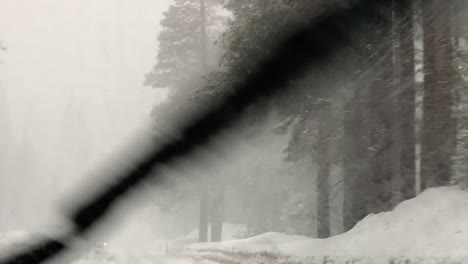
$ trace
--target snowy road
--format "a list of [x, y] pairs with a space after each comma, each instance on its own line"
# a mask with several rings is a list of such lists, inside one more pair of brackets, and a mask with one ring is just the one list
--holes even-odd
[[72, 262], [72, 264], [187, 264], [204, 263], [194, 261], [189, 258], [172, 256], [154, 255], [139, 256], [135, 255], [108, 255], [104, 256], [91, 256], [85, 257], [79, 260]]
[[[317, 239], [309, 237], [270, 232], [243, 239], [234, 239], [216, 243], [197, 243], [197, 232], [195, 231], [179, 239], [140, 243], [136, 240], [129, 240], [129, 244], [123, 244], [119, 246], [109, 245], [94, 248], [87, 253], [79, 256], [77, 260], [64, 263], [83, 264], [211, 264], [257, 264], [261, 263], [282, 264], [294, 263], [298, 264], [325, 263], [345, 264], [349, 263], [362, 264], [405, 264], [409, 263], [414, 264], [453, 264], [468, 263], [468, 253], [466, 245], [468, 244], [468, 192], [455, 186], [428, 189], [415, 198], [401, 203], [391, 211], [367, 216], [348, 232], [325, 239]], [[4, 235], [4, 243], [13, 243], [16, 239]]]

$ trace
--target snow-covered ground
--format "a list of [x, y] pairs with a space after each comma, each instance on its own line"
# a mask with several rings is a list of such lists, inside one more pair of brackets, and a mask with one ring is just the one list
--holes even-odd
[[[455, 187], [441, 187], [427, 190], [414, 199], [402, 203], [392, 211], [368, 216], [346, 233], [326, 239], [313, 239], [308, 237], [287, 235], [278, 233], [268, 233], [250, 238], [238, 240], [234, 239], [240, 227], [233, 225], [227, 225], [225, 237], [230, 240], [217, 243], [197, 244], [195, 231], [182, 238], [171, 241], [167, 244], [170, 250], [163, 253], [159, 251], [135, 254], [109, 249], [95, 250], [73, 263], [78, 264], [96, 263], [101, 264], [107, 263], [118, 264], [130, 263], [141, 264], [151, 263], [174, 264], [202, 263], [352, 263], [413, 263], [468, 263], [468, 192]], [[0, 236], [0, 245], [4, 246], [9, 239]], [[17, 238], [24, 237], [24, 234], [16, 232], [9, 235]]]
[[[182, 249], [185, 247], [198, 242], [198, 230], [195, 230], [184, 236], [180, 238], [169, 241], [168, 246], [169, 250], [172, 252]], [[224, 241], [231, 241], [237, 239], [241, 233], [245, 232], [245, 226], [236, 224], [226, 223], [223, 226], [223, 233], [222, 237]], [[210, 237], [210, 233], [208, 233], [208, 237]]]
[[293, 236], [277, 233], [269, 233], [246, 239], [210, 244], [195, 244], [186, 248], [187, 255], [199, 255], [214, 259], [219, 258], [231, 258], [237, 255], [244, 258], [244, 263], [255, 263], [247, 260], [258, 259], [268, 262], [290, 263], [294, 261], [301, 263], [311, 263], [322, 262], [325, 257], [327, 261], [344, 262], [351, 260], [376, 263], [385, 263], [392, 259], [393, 261], [410, 259], [414, 262], [446, 262], [468, 263], [468, 192], [456, 187], [441, 187], [427, 190], [414, 199], [401, 203], [393, 211], [368, 216], [360, 222], [351, 230], [343, 234], [326, 239], [315, 239], [299, 236]]

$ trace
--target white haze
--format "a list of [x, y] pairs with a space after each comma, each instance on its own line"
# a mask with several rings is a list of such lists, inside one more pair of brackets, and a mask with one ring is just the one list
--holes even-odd
[[106, 155], [123, 143], [138, 127], [145, 126], [149, 119], [149, 112], [152, 105], [164, 100], [165, 91], [153, 90], [142, 86], [143, 76], [153, 66], [157, 47], [156, 38], [162, 12], [171, 4], [168, 0], [0, 0], [0, 38], [8, 50], [0, 53], [0, 95], [1, 111], [9, 120], [8, 125], [1, 127], [3, 140], [7, 140], [10, 157], [9, 174], [0, 176], [0, 231], [19, 230], [36, 230], [46, 225], [56, 216], [59, 197], [72, 189], [74, 184], [88, 176], [87, 171], [105, 159]]

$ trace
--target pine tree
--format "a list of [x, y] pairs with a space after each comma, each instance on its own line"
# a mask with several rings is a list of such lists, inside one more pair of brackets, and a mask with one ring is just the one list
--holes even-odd
[[345, 230], [349, 230], [369, 213], [376, 213], [390, 209], [393, 201], [392, 186], [399, 173], [399, 166], [400, 160], [398, 127], [399, 121], [397, 102], [395, 95], [394, 79], [395, 75], [394, 54], [393, 22], [392, 7], [390, 6], [375, 11], [379, 13], [379, 19], [366, 26], [363, 32], [358, 32], [354, 38], [354, 49], [359, 52], [352, 59], [355, 65], [354, 72], [347, 72], [348, 76], [355, 85], [353, 94], [345, 107], [344, 120], [344, 197], [343, 214]]
[[422, 145], [421, 156], [421, 189], [449, 184], [452, 176], [452, 159], [455, 153], [456, 137], [456, 121], [453, 115], [455, 103], [453, 52], [454, 52], [452, 39], [451, 20], [451, 0], [424, 0], [422, 4], [424, 39], [424, 87], [423, 110]]
[[[371, 172], [369, 164], [369, 142], [368, 135], [369, 131], [368, 120], [368, 108], [366, 107], [368, 90], [366, 87], [359, 86], [354, 89], [352, 98], [345, 107], [344, 119], [343, 160], [344, 177], [343, 190], [344, 194], [343, 215], [343, 223], [345, 231], [350, 230], [354, 225], [368, 214], [368, 210], [369, 194], [366, 192], [370, 189], [371, 176]], [[356, 65], [362, 64], [362, 59], [356, 58]], [[357, 71], [354, 75], [360, 75], [361, 71]]]
[[[154, 107], [153, 115], [164, 132], [165, 126], [171, 127], [173, 113], [177, 113], [181, 110], [190, 110], [200, 104], [195, 100], [197, 85], [193, 84], [199, 83], [201, 87], [205, 76], [215, 65], [218, 54], [218, 48], [215, 41], [223, 30], [226, 18], [218, 13], [222, 2], [215, 0], [176, 0], [163, 15], [164, 17], [160, 22], [162, 29], [158, 35], [159, 47], [157, 55], [157, 63], [150, 72], [146, 74], [144, 84], [148, 86], [169, 89], [169, 96], [165, 103]], [[208, 236], [210, 204], [210, 181], [206, 176], [202, 176], [199, 193], [200, 197], [199, 224], [199, 241], [204, 242], [208, 241]]]
[[[290, 80], [290, 84], [295, 87], [294, 92], [279, 99], [275, 98], [266, 113], [272, 108], [280, 113], [282, 125], [290, 129], [293, 135], [286, 150], [287, 159], [292, 165], [294, 174], [282, 183], [288, 194], [283, 202], [267, 207], [280, 191], [269, 189], [268, 177], [245, 175], [240, 181], [253, 181], [254, 190], [247, 188], [239, 191], [239, 195], [250, 197], [244, 220], [254, 234], [274, 229], [281, 223], [280, 229], [305, 235], [317, 235], [324, 238], [331, 234], [331, 194], [330, 178], [336, 177], [330, 169], [331, 165], [344, 167], [343, 190], [344, 194], [343, 221], [347, 231], [368, 214], [389, 209], [403, 198], [411, 198], [414, 194], [414, 149], [415, 145], [414, 124], [414, 55], [411, 8], [407, 6], [393, 6], [380, 11], [383, 18], [368, 26], [368, 32], [358, 37], [357, 50], [347, 50], [339, 63], [323, 69], [315, 69], [302, 80]], [[196, 102], [220, 98], [230, 85], [248, 75], [258, 60], [268, 55], [270, 43], [276, 40], [276, 33], [306, 20], [321, 1], [253, 0], [240, 0], [227, 3], [234, 16], [229, 29], [221, 40], [224, 49], [221, 62], [223, 68], [229, 69], [229, 75], [220, 70], [208, 75], [206, 79], [208, 85], [196, 93]], [[211, 221], [212, 241], [219, 240], [222, 232], [223, 197], [220, 193], [224, 186], [212, 186], [210, 191], [207, 184], [203, 184], [201, 192], [200, 223]], [[321, 87], [330, 87], [330, 82], [323, 81], [337, 76], [354, 83], [354, 90], [345, 95], [315, 94]], [[166, 86], [187, 94], [182, 75], [176, 76], [171, 83], [162, 83], [157, 81], [158, 74], [171, 72], [157, 66], [152, 73], [154, 86]], [[324, 108], [317, 107], [317, 98], [341, 103], [339, 117], [333, 116]], [[333, 117], [344, 123], [332, 126], [341, 128], [338, 133], [344, 140], [331, 146], [329, 132]], [[203, 57], [199, 47], [192, 50], [199, 60], [193, 63], [193, 69], [200, 66]], [[200, 241], [208, 240], [206, 233], [208, 229], [204, 223], [200, 228]], [[250, 123], [254, 128], [259, 115], [252, 115]], [[343, 154], [336, 154], [334, 149], [342, 150]], [[203, 75], [205, 71], [198, 69], [198, 74]], [[177, 4], [190, 2], [178, 0]], [[170, 62], [175, 63], [182, 61], [178, 59]], [[254, 218], [250, 214], [258, 214]], [[178, 68], [175, 74], [182, 70]]]
[[468, 79], [468, 58], [467, 54], [468, 48], [467, 44], [468, 34], [468, 29], [465, 22], [465, 18], [468, 11], [468, 2], [460, 0], [456, 0], [454, 5], [455, 15], [453, 20], [454, 28], [453, 32], [456, 46], [456, 53], [455, 60], [457, 68], [459, 69], [456, 76], [456, 84], [458, 103], [457, 111], [456, 115], [457, 119], [457, 137], [458, 141], [457, 148], [457, 154], [454, 161], [454, 174], [455, 180], [461, 184], [464, 188], [468, 186], [468, 91], [467, 87]]
[[[218, 16], [216, 10], [220, 5], [216, 0], [206, 1], [206, 18], [200, 17], [201, 9], [201, 0], [175, 0], [173, 5], [163, 14], [164, 18], [160, 22], [162, 28], [158, 36], [159, 48], [156, 59], [157, 63], [150, 72], [146, 74], [144, 84], [148, 86], [166, 88], [170, 88], [173, 93], [175, 89], [181, 89], [187, 86], [195, 78], [199, 78], [205, 73], [201, 66], [203, 60], [207, 60], [207, 67], [210, 68], [214, 64], [216, 53], [216, 47], [214, 43], [221, 31], [220, 26], [225, 18]], [[204, 40], [205, 37], [202, 31], [206, 29], [208, 40]], [[209, 51], [207, 59], [203, 51]], [[206, 45], [206, 48], [201, 48], [203, 41]], [[204, 22], [206, 19], [206, 28], [203, 26]], [[181, 91], [186, 93], [189, 91]]]
[[391, 191], [392, 181], [395, 176], [395, 160], [400, 159], [395, 154], [394, 148], [397, 147], [397, 143], [393, 139], [393, 130], [396, 129], [395, 124], [395, 114], [393, 78], [394, 74], [393, 55], [392, 22], [392, 8], [388, 7], [377, 11], [380, 15], [379, 21], [372, 26], [367, 34], [368, 52], [366, 57], [368, 70], [372, 73], [371, 80], [369, 84], [369, 109], [370, 117], [369, 121], [370, 159], [371, 172], [372, 176], [370, 190], [370, 203], [368, 203], [368, 211], [375, 213], [391, 209], [392, 192]]

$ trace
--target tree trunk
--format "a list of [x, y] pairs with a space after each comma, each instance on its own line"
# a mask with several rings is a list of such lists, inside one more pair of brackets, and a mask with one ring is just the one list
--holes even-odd
[[345, 231], [350, 230], [354, 225], [368, 214], [367, 207], [368, 200], [367, 192], [370, 182], [370, 170], [368, 162], [369, 157], [367, 133], [368, 133], [367, 118], [367, 113], [365, 105], [367, 92], [367, 89], [359, 86], [355, 91], [353, 98], [345, 107], [344, 126], [344, 150], [343, 161], [344, 165], [343, 190], [344, 201], [343, 206], [343, 223]]
[[[200, 204], [199, 223], [199, 242], [207, 242], [208, 240], [209, 212], [209, 204], [210, 198], [209, 187], [209, 183], [205, 174], [201, 184]], [[200, 6], [201, 26], [200, 46], [201, 52], [201, 69], [202, 75], [206, 74], [207, 68], [207, 40], [206, 23], [206, 19], [205, 0], [200, 0]]]
[[212, 194], [212, 200], [211, 221], [211, 242], [217, 242], [222, 240], [222, 235], [224, 215], [224, 194], [225, 186], [223, 177], [222, 175], [216, 179], [216, 183], [211, 184], [213, 185]]
[[424, 86], [423, 109], [422, 145], [421, 156], [421, 190], [430, 187], [447, 185], [450, 182], [452, 173], [452, 157], [454, 156], [456, 144], [456, 121], [453, 116], [453, 109], [455, 104], [454, 89], [453, 45], [451, 35], [451, 0], [423, 0], [422, 5], [424, 40]]
[[382, 14], [379, 19], [367, 27], [366, 31], [358, 42], [357, 47], [362, 51], [355, 64], [361, 71], [361, 78], [352, 80], [358, 84], [351, 102], [345, 107], [344, 134], [344, 197], [343, 214], [345, 230], [349, 230], [369, 213], [382, 211], [390, 209], [392, 205], [392, 186], [399, 164], [399, 154], [395, 138], [396, 121], [393, 88], [394, 83], [392, 27], [392, 5], [387, 8], [377, 11]]
[[328, 100], [320, 103], [321, 112], [319, 118], [318, 153], [318, 176], [317, 180], [318, 200], [318, 207], [317, 211], [318, 215], [318, 238], [326, 238], [330, 236], [330, 189], [329, 185], [330, 171], [330, 140], [331, 133], [329, 124], [331, 116], [331, 104]]
[[393, 66], [394, 60], [392, 30], [392, 9], [390, 4], [389, 6], [378, 11], [381, 14], [380, 19], [370, 31], [368, 38], [369, 43], [368, 56], [368, 70], [372, 72], [369, 91], [369, 110], [370, 116], [369, 125], [370, 131], [369, 136], [371, 152], [369, 163], [370, 163], [372, 176], [370, 190], [370, 199], [368, 205], [369, 212], [376, 213], [389, 210], [392, 206], [392, 185], [395, 177], [396, 167], [399, 163], [399, 155], [396, 154], [397, 143], [394, 139], [395, 122], [398, 118], [395, 115], [393, 80], [394, 76]]
[[368, 51], [368, 40], [367, 33], [356, 35], [355, 48], [351, 50], [355, 67], [353, 68], [354, 72], [350, 72], [349, 79], [355, 84], [353, 94], [349, 101], [344, 107], [343, 132], [343, 223], [344, 232], [354, 227], [356, 223], [362, 219], [368, 214], [369, 192], [371, 177], [371, 168], [369, 162], [370, 158], [369, 131], [369, 110], [368, 106], [369, 98], [369, 86], [366, 79]]
[[199, 242], [207, 242], [208, 240], [208, 236], [209, 216], [209, 202], [210, 198], [208, 182], [207, 182], [206, 178], [201, 181], [200, 194], [199, 220]]
[[415, 111], [416, 107], [415, 64], [414, 31], [413, 7], [411, 1], [396, 1], [395, 12], [395, 26], [396, 36], [399, 43], [399, 48], [394, 56], [399, 57], [397, 71], [396, 73], [399, 96], [398, 95], [400, 114], [400, 164], [400, 184], [401, 200], [412, 199], [415, 195], [415, 149], [416, 143], [415, 138]]

